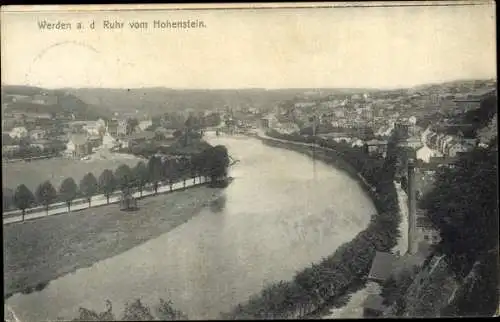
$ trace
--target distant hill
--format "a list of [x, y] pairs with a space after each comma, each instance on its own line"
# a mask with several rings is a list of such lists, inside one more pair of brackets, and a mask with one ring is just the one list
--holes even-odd
[[[1, 87], [2, 97], [2, 112], [51, 113], [68, 116], [74, 115], [76, 119], [85, 119], [92, 120], [100, 118], [108, 118], [112, 116], [112, 113], [104, 107], [94, 104], [89, 104], [64, 90], [53, 90], [36, 87], [12, 85], [5, 85]], [[40, 104], [36, 102], [35, 97], [44, 97], [44, 96], [53, 98], [54, 103]], [[15, 99], [22, 96], [22, 100]]]
[[162, 88], [107, 89], [94, 88], [73, 89], [69, 88], [65, 90], [87, 103], [102, 106], [114, 112], [123, 113], [133, 113], [137, 110], [141, 113], [156, 115], [180, 110], [191, 109], [195, 111], [222, 109], [227, 105], [233, 107], [239, 106], [243, 107], [248, 106], [268, 110], [273, 108], [281, 101], [303, 96], [309, 92], [317, 92], [325, 95], [347, 93], [363, 93], [367, 91], [363, 89], [280, 89], [273, 90], [261, 89], [238, 89], [216, 90], [186, 90]]

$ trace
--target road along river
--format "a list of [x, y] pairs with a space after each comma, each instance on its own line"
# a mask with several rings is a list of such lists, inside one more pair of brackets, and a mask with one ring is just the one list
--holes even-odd
[[213, 319], [262, 289], [265, 284], [275, 281], [292, 279], [295, 272], [334, 252], [338, 246], [350, 240], [367, 226], [375, 208], [359, 183], [350, 178], [346, 173], [296, 152], [270, 147], [252, 138], [210, 137], [209, 143], [225, 145], [234, 159], [241, 160], [230, 171], [235, 180], [223, 191], [217, 203], [205, 207], [191, 220], [158, 237], [118, 255], [98, 262], [91, 267], [78, 270], [53, 281], [42, 291], [29, 294], [17, 294], [8, 299], [7, 304], [23, 322], [76, 317], [80, 306], [99, 311], [104, 311], [104, 300], [112, 300], [114, 313], [121, 315], [124, 303], [139, 298], [154, 309], [160, 298], [170, 298], [176, 308], [185, 312], [190, 319]]

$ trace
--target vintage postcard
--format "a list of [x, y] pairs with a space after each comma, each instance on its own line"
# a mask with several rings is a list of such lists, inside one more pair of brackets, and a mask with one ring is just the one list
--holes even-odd
[[496, 17], [494, 1], [349, 2], [141, 5], [2, 6], [1, 13], [2, 170], [5, 322], [68, 321], [254, 319], [492, 316], [498, 314], [498, 254]]

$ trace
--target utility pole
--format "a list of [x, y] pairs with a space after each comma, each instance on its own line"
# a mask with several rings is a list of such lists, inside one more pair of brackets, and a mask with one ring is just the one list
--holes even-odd
[[313, 110], [313, 123], [312, 127], [313, 139], [313, 148], [312, 152], [313, 162], [313, 171], [314, 181], [316, 181], [316, 159], [315, 155], [316, 143], [317, 142], [316, 137], [317, 118], [316, 112], [317, 111]]

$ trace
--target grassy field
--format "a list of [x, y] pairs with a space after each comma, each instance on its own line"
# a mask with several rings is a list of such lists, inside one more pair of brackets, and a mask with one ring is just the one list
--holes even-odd
[[94, 208], [71, 214], [52, 216], [22, 223], [4, 226], [4, 296], [9, 296], [18, 292], [29, 292], [45, 287], [51, 280], [74, 271], [79, 268], [88, 267], [98, 261], [117, 255], [164, 233], [189, 220], [219, 194], [220, 190], [206, 187], [198, 187], [139, 200], [139, 211], [129, 213], [120, 211], [117, 205], [112, 205]]
[[66, 177], [73, 177], [78, 184], [86, 173], [91, 172], [98, 178], [104, 169], [110, 169], [114, 171], [120, 164], [126, 164], [132, 167], [136, 165], [140, 160], [139, 158], [131, 157], [129, 158], [121, 158], [97, 160], [88, 161], [61, 159], [54, 159], [38, 160], [30, 162], [26, 162], [6, 163], [2, 165], [2, 185], [7, 188], [14, 189], [20, 184], [24, 184], [34, 192], [37, 186], [45, 180], [50, 180], [57, 190], [62, 182]]

